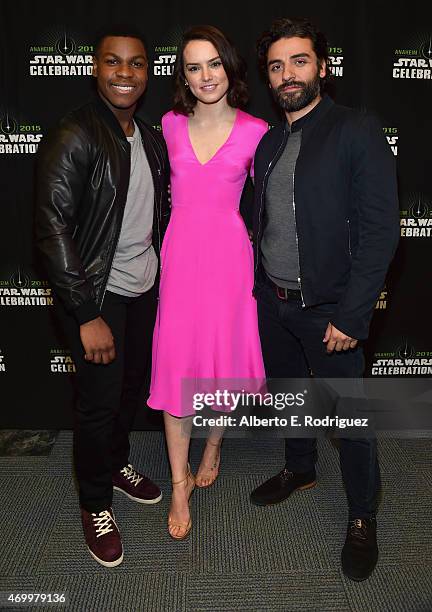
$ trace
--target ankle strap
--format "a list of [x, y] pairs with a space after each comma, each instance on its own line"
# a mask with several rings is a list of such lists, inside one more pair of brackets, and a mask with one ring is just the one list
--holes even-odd
[[188, 462], [187, 467], [187, 469], [186, 476], [182, 479], [178, 481], [172, 481], [172, 485], [177, 485], [182, 483], [186, 481], [190, 477], [192, 476], [190, 468], [190, 464]]

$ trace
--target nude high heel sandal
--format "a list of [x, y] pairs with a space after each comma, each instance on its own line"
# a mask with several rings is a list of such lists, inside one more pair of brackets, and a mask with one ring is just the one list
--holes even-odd
[[[200, 477], [200, 467], [196, 476], [195, 483], [197, 487], [202, 488], [207, 488], [213, 485], [219, 474], [213, 475], [212, 474], [213, 478], [204, 478]], [[219, 447], [219, 451], [215, 460], [211, 468], [209, 468], [212, 473], [219, 467], [220, 463], [220, 450], [222, 443], [222, 439], [217, 443], [215, 444], [207, 440], [206, 444], [208, 444], [214, 447]], [[204, 480], [210, 480], [209, 484], [201, 484]]]
[[[192, 517], [190, 517], [188, 523], [176, 522], [171, 519], [170, 515], [168, 515], [168, 532], [171, 538], [175, 540], [184, 540], [189, 534], [191, 530], [192, 526]], [[189, 498], [189, 509], [190, 507], [190, 498], [195, 487], [195, 481], [194, 477], [191, 472], [189, 463], [188, 466], [186, 476], [181, 480], [172, 483], [173, 486], [182, 484], [190, 478], [193, 482], [193, 487], [190, 493]], [[171, 530], [174, 528], [180, 528], [185, 531], [180, 535], [174, 535]]]

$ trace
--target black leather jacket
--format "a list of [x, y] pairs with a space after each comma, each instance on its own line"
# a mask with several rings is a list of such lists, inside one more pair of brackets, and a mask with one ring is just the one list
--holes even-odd
[[[118, 121], [103, 100], [98, 96], [92, 101], [64, 117], [50, 133], [41, 147], [38, 156], [35, 229], [37, 245], [50, 281], [67, 310], [72, 313], [80, 325], [99, 316], [114, 255], [120, 233], [130, 177], [130, 145]], [[155, 195], [153, 230], [153, 245], [158, 256], [169, 216], [168, 190], [169, 168], [166, 148], [163, 138], [136, 116], [135, 120], [139, 128], [153, 178]]]

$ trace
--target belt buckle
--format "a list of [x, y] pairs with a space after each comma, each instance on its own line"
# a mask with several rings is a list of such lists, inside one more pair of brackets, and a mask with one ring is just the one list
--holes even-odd
[[276, 290], [278, 298], [282, 300], [287, 301], [288, 299], [287, 290], [288, 289], [277, 286], [276, 285]]

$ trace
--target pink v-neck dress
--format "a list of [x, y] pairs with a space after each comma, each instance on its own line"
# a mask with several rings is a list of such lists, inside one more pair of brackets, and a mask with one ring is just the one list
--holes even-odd
[[253, 252], [246, 228], [239, 211], [240, 198], [248, 173], [253, 173], [253, 158], [257, 145], [268, 128], [265, 122], [238, 109], [232, 130], [227, 140], [207, 163], [203, 164], [198, 161], [190, 140], [187, 116], [168, 112], [162, 119], [163, 133], [167, 144], [171, 168], [171, 186], [172, 208], [170, 221], [164, 239], [161, 252], [161, 272], [159, 305], [153, 340], [153, 357], [151, 386], [148, 404], [151, 408], [165, 411], [177, 417], [194, 415], [194, 408], [182, 399], [182, 380], [217, 379], [255, 379], [263, 382], [265, 376], [258, 331], [256, 302], [252, 295], [253, 279]]

